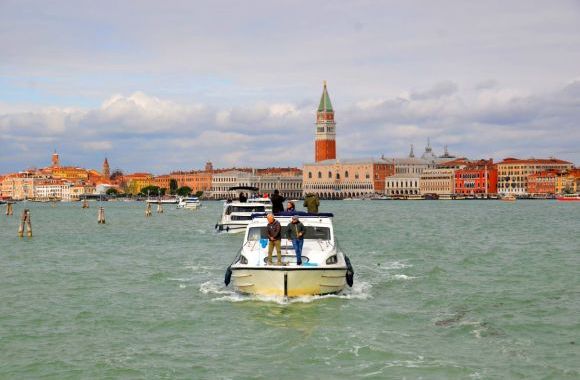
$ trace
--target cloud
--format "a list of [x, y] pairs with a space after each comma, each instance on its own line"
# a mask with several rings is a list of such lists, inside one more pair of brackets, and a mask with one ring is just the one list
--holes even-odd
[[[154, 170], [158, 172], [199, 168], [208, 160], [219, 166], [298, 166], [312, 159], [316, 104], [303, 105], [281, 102], [260, 102], [244, 106], [218, 108], [197, 102], [182, 103], [138, 92], [128, 95], [113, 95], [93, 109], [54, 108], [0, 115], [3, 148], [0, 153], [0, 169], [5, 172], [46, 164], [52, 149], [57, 148], [66, 162], [97, 168], [106, 154], [113, 165], [131, 171]], [[574, 81], [553, 92], [533, 93], [495, 85], [463, 90], [449, 83], [437, 84], [409, 92], [422, 95], [386, 97], [382, 99], [362, 99], [336, 110], [338, 152], [340, 157], [394, 156], [407, 155], [410, 144], [414, 144], [417, 154], [429, 136], [436, 150], [441, 154], [443, 144], [448, 144], [452, 152], [462, 156], [503, 158], [506, 152], [514, 156], [556, 156], [576, 162], [580, 161], [580, 130], [577, 123], [580, 118], [580, 85]], [[330, 95], [341, 96], [338, 90]]]

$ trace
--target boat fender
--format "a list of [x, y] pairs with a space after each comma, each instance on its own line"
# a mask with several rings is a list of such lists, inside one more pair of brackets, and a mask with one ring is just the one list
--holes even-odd
[[231, 271], [231, 266], [229, 266], [226, 271], [225, 275], [225, 279], [224, 280], [225, 286], [228, 286], [231, 280], [232, 270]]
[[216, 223], [214, 227], [217, 231], [218, 228], [218, 224]]
[[347, 265], [346, 277], [346, 281], [350, 288], [351, 287], [352, 287], [354, 282], [354, 278], [353, 280], [354, 275], [354, 271], [351, 264], [350, 259], [345, 254], [345, 261]]

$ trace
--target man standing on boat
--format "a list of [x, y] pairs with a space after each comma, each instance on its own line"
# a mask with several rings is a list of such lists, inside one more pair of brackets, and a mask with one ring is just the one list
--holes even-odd
[[282, 265], [281, 252], [281, 248], [282, 228], [279, 222], [275, 219], [273, 214], [268, 214], [267, 217], [268, 223], [266, 228], [269, 241], [268, 246], [268, 255], [267, 264], [272, 266], [272, 253], [274, 248], [276, 248], [277, 254], [277, 265]]
[[276, 189], [270, 199], [272, 203], [272, 212], [275, 214], [280, 212], [284, 212], [284, 205], [285, 197], [284, 197], [280, 195], [278, 190]]
[[294, 249], [296, 254], [296, 261], [297, 265], [302, 265], [302, 258], [301, 260], [302, 253], [302, 249], [304, 241], [305, 227], [300, 221], [297, 215], [294, 215], [291, 222], [287, 225], [287, 238], [291, 240]]
[[320, 201], [317, 195], [313, 193], [310, 193], [306, 195], [303, 206], [307, 208], [308, 212], [313, 214], [317, 214], [320, 203]]

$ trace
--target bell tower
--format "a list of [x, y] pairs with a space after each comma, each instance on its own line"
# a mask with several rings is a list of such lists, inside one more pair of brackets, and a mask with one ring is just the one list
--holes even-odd
[[52, 167], [56, 167], [55, 168], [60, 166], [59, 154], [55, 150], [53, 154], [51, 159]]
[[109, 180], [110, 177], [110, 168], [107, 157], [104, 159], [102, 170], [102, 176]]
[[327, 90], [326, 80], [325, 82], [324, 80], [323, 91], [317, 113], [316, 129], [315, 148], [315, 161], [317, 162], [332, 159], [336, 159], [336, 133], [335, 128], [334, 113]]

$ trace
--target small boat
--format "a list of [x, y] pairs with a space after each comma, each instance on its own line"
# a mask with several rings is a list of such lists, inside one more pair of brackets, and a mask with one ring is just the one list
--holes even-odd
[[179, 200], [179, 202], [176, 208], [191, 209], [196, 209], [200, 207], [201, 207], [201, 203], [198, 197], [184, 197]]
[[576, 202], [580, 201], [580, 194], [576, 193], [578, 194], [564, 194], [556, 196], [557, 201], [570, 202]]
[[[241, 293], [269, 296], [278, 296], [291, 297], [340, 293], [347, 285], [352, 286], [354, 272], [349, 259], [337, 244], [334, 234], [332, 219], [333, 215], [329, 213], [313, 214], [302, 212], [276, 214], [276, 218], [282, 226], [282, 265], [268, 265], [267, 260], [268, 242], [266, 228], [268, 222], [264, 213], [255, 215], [245, 231], [244, 242], [233, 262], [226, 270], [225, 283], [227, 287], [231, 281], [235, 290]], [[306, 230], [302, 254], [302, 265], [297, 265], [295, 253], [290, 240], [286, 239], [286, 226], [290, 223], [292, 215], [298, 215]], [[276, 252], [273, 251], [273, 261], [276, 262]]]
[[515, 202], [517, 199], [515, 195], [511, 194], [508, 194], [501, 198], [501, 201], [508, 202]]
[[147, 204], [148, 203], [159, 204], [177, 204], [179, 203], [179, 199], [175, 197], [162, 197], [158, 198], [150, 198], [146, 199]]

